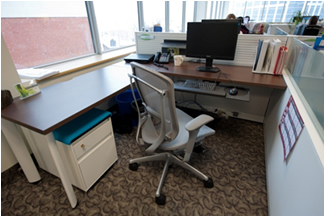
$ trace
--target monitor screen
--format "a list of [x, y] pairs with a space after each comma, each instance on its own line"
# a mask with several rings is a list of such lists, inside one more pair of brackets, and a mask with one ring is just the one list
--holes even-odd
[[213, 59], [226, 60], [234, 60], [237, 43], [238, 33], [238, 20], [233, 20], [232, 23], [230, 19], [226, 21], [212, 22], [189, 22], [187, 28], [186, 52], [186, 56], [189, 57], [205, 58], [206, 62], [205, 66], [201, 66], [197, 68], [198, 71], [213, 72], [217, 72], [221, 70], [217, 67], [213, 66]]
[[247, 25], [249, 21], [249, 18], [245, 17], [243, 18], [244, 20], [244, 24], [246, 24]]
[[310, 16], [303, 16], [302, 19], [302, 23], [308, 23], [310, 18], [312, 17]]
[[237, 19], [202, 19], [202, 22], [238, 22], [238, 34], [240, 34], [241, 26], [241, 20]]

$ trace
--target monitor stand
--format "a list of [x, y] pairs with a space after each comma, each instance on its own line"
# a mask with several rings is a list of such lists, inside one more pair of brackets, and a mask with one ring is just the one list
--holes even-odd
[[211, 58], [206, 58], [206, 62], [205, 66], [201, 66], [197, 67], [198, 72], [199, 71], [206, 72], [216, 73], [220, 71], [220, 68], [213, 66], [213, 59]]

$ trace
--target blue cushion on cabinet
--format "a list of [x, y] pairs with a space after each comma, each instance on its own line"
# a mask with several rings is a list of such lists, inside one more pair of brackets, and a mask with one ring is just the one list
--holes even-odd
[[105, 119], [112, 115], [111, 112], [106, 111], [95, 108], [85, 113], [74, 119], [68, 123], [53, 131], [53, 134], [56, 140], [68, 145], [69, 145], [75, 140], [90, 130]]

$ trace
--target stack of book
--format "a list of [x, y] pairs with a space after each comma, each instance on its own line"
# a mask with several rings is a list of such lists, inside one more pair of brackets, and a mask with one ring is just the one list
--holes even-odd
[[263, 73], [277, 75], [281, 75], [288, 52], [288, 51], [287, 47], [282, 45], [282, 42], [278, 39], [268, 40], [270, 39], [266, 39], [264, 40], [259, 40], [255, 61], [253, 67], [253, 72], [258, 73]]

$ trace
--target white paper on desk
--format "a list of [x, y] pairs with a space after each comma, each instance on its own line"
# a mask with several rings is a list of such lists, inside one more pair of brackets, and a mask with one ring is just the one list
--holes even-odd
[[17, 70], [21, 78], [30, 78], [34, 79], [41, 80], [48, 77], [59, 73], [59, 70], [51, 69], [38, 68], [38, 69], [33, 68], [30, 68], [26, 69], [21, 69]]

